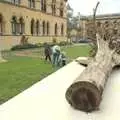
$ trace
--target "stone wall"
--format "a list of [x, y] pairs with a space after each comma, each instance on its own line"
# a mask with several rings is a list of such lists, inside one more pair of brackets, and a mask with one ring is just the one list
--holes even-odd
[[[19, 44], [19, 41], [22, 35], [23, 34], [19, 34], [19, 33], [14, 35], [12, 32], [12, 17], [16, 17], [16, 20], [19, 25], [19, 19], [22, 18], [24, 22], [24, 35], [29, 37], [29, 41], [32, 43], [36, 43], [49, 41], [50, 39], [50, 42], [52, 38], [56, 37], [58, 41], [67, 39], [66, 34], [67, 25], [66, 14], [66, 2], [63, 0], [57, 0], [56, 3], [56, 14], [54, 15], [52, 14], [51, 3], [52, 5], [52, 0], [47, 0], [46, 7], [46, 12], [42, 11], [41, 10], [41, 1], [39, 0], [35, 0], [35, 8], [30, 8], [28, 5], [28, 0], [21, 0], [20, 4], [14, 4], [9, 1], [5, 0], [7, 1], [0, 1], [0, 15], [2, 20], [0, 22], [0, 36], [4, 45], [3, 49], [9, 49], [14, 45]], [[31, 34], [31, 20], [34, 20], [35, 25], [35, 32], [36, 30], [36, 22], [39, 21], [39, 32], [37, 35], [36, 32], [33, 34]], [[62, 1], [64, 8], [64, 12], [63, 16], [60, 16], [60, 4]], [[45, 21], [45, 32], [43, 35], [43, 21]], [[49, 32], [47, 35], [47, 23], [49, 23]], [[57, 24], [57, 36], [55, 33], [55, 24]], [[61, 34], [61, 27], [63, 24], [63, 34]], [[1, 29], [2, 27], [2, 31]]]

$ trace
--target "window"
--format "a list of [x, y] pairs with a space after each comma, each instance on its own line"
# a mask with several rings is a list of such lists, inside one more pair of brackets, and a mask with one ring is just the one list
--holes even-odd
[[28, 6], [31, 8], [35, 8], [35, 0], [28, 0]]
[[61, 8], [60, 12], [60, 16], [63, 17], [63, 10]]
[[36, 34], [39, 35], [40, 31], [40, 27], [39, 20], [37, 20], [36, 25]]
[[44, 8], [44, 0], [41, 0], [41, 9], [43, 12]]
[[57, 32], [58, 27], [56, 22], [55, 27], [55, 35], [57, 35], [57, 34], [58, 30]]
[[17, 20], [16, 16], [13, 16], [12, 19], [12, 34], [17, 34]]
[[97, 27], [100, 27], [101, 25], [101, 23], [99, 22], [97, 22]]
[[35, 26], [35, 22], [33, 18], [31, 21], [31, 34], [34, 35], [35, 33], [35, 29], [34, 31]]
[[15, 4], [15, 0], [11, 0], [11, 3]]
[[46, 0], [41, 0], [41, 10], [45, 12], [46, 12]]
[[20, 34], [20, 24], [16, 22], [16, 34]]
[[43, 35], [45, 35], [45, 21], [43, 21]]
[[50, 31], [48, 30], [50, 29], [49, 22], [47, 22], [47, 34], [48, 36]]
[[25, 30], [25, 27], [24, 20], [21, 16], [20, 19], [19, 18], [17, 22], [17, 17], [15, 16], [12, 17], [12, 23], [11, 21], [12, 27], [12, 34], [16, 35], [17, 34], [23, 34]]
[[62, 2], [60, 5], [60, 16], [63, 17], [63, 13], [64, 9], [63, 4]]
[[15, 4], [20, 4], [20, 0], [15, 0]]
[[55, 15], [56, 13], [56, 0], [52, 0], [52, 7], [51, 5], [52, 9], [52, 15]]
[[3, 32], [4, 23], [2, 14], [0, 14], [0, 35], [4, 33]]
[[25, 28], [24, 19], [21, 17], [19, 20], [19, 33], [22, 34], [25, 32]]
[[20, 0], [12, 0], [10, 1], [14, 4], [20, 4]]
[[62, 23], [61, 28], [61, 35], [65, 34], [64, 33], [64, 25]]

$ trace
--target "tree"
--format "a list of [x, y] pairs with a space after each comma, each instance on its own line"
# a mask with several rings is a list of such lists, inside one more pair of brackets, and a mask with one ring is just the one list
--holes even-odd
[[95, 9], [93, 9], [93, 19], [92, 17], [89, 21], [88, 19], [86, 26], [87, 26], [86, 30], [87, 28], [86, 32], [87, 30], [87, 37], [92, 40], [93, 44], [91, 44], [92, 46], [91, 45], [92, 48], [90, 52], [90, 56], [93, 57], [96, 55], [97, 50], [97, 46], [96, 43], [97, 45], [96, 40], [96, 31], [97, 33], [96, 28], [97, 30], [96, 21], [96, 15], [97, 9], [100, 3], [101, 2], [97, 2]]
[[73, 10], [68, 3], [67, 8], [67, 34], [69, 39], [70, 37], [70, 33], [73, 27], [72, 22], [73, 14]]
[[[109, 20], [107, 22], [103, 23], [96, 23], [96, 21], [94, 18], [91, 24], [92, 26], [92, 27], [88, 29], [92, 29], [91, 32], [93, 31], [95, 34], [96, 35], [92, 34], [93, 39], [96, 40], [97, 51], [96, 54], [91, 60], [86, 68], [77, 78], [71, 86], [67, 89], [66, 94], [66, 98], [69, 103], [75, 108], [86, 112], [90, 112], [94, 110], [98, 110], [100, 103], [102, 99], [102, 94], [104, 89], [107, 82], [107, 79], [110, 74], [112, 70], [115, 66], [120, 65], [120, 35], [119, 26], [116, 24], [120, 24], [119, 22], [113, 22]], [[98, 4], [97, 2], [97, 4], [96, 7]]]

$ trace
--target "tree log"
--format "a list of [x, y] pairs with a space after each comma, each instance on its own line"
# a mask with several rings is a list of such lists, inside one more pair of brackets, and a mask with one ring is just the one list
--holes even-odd
[[[113, 68], [118, 63], [116, 59], [118, 55], [115, 54], [114, 50], [111, 50], [109, 47], [108, 43], [105, 41], [97, 34], [97, 38], [98, 50], [96, 55], [94, 59], [91, 61], [90, 62], [86, 68], [78, 77], [71, 86], [67, 89], [66, 94], [66, 98], [69, 103], [70, 104], [76, 109], [78, 109], [86, 112], [90, 112], [99, 108], [100, 103], [102, 98], [102, 94], [106, 84], [107, 80], [107, 79]], [[120, 59], [119, 59], [120, 57], [118, 57], [119, 61]]]

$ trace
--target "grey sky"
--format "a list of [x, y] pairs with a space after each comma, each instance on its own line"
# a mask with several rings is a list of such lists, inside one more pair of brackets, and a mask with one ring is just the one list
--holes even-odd
[[[70, 5], [74, 10], [74, 12], [79, 12], [83, 15], [91, 15], [93, 13], [93, 9], [95, 6], [98, 0], [68, 0], [68, 1]], [[99, 0], [100, 2], [99, 9], [98, 7], [97, 14], [114, 13], [120, 13], [120, 0]]]

